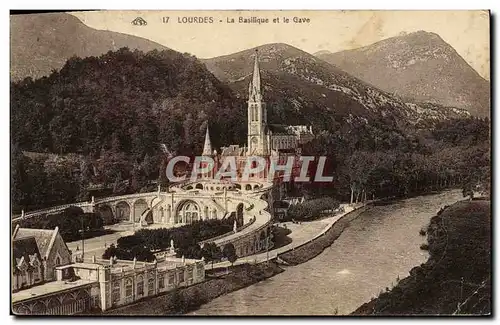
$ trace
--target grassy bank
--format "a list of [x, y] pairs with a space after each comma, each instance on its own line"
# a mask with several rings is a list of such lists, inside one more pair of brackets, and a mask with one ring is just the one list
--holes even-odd
[[207, 279], [207, 281], [188, 287], [175, 290], [156, 297], [143, 300], [136, 303], [104, 312], [103, 315], [172, 315], [186, 313], [195, 310], [204, 304], [222, 295], [233, 291], [238, 290], [283, 272], [281, 268], [274, 263], [270, 262], [268, 266], [264, 263], [255, 265], [244, 264], [231, 268], [231, 273]]
[[291, 265], [297, 265], [310, 260], [322, 253], [326, 248], [332, 245], [334, 241], [338, 238], [351, 221], [358, 217], [362, 212], [366, 210], [366, 206], [347, 214], [336, 222], [323, 236], [319, 237], [313, 241], [302, 246], [294, 250], [279, 255], [280, 258]]
[[420, 266], [413, 268], [410, 272], [410, 276], [400, 281], [395, 287], [369, 302], [364, 304], [354, 311], [352, 315], [398, 315], [421, 314], [433, 315], [438, 314], [444, 315], [457, 314], [489, 314], [491, 310], [491, 218], [490, 201], [483, 200], [458, 202], [448, 207], [431, 219], [430, 224], [427, 230], [429, 257], [428, 261]]

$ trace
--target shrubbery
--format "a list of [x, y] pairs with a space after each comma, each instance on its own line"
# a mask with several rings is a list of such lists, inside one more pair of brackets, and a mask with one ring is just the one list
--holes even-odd
[[[154, 258], [151, 252], [165, 250], [170, 247], [171, 240], [173, 240], [176, 251], [178, 257], [184, 256], [187, 258], [201, 258], [203, 253], [198, 243], [204, 240], [215, 237], [229, 232], [233, 229], [234, 218], [219, 220], [218, 219], [192, 222], [194, 223], [177, 228], [143, 229], [139, 230], [132, 235], [119, 238], [116, 247], [109, 247], [102, 256], [107, 259], [111, 256], [116, 256], [120, 259], [132, 259], [135, 257], [141, 261], [147, 261]], [[145, 253], [150, 251], [151, 255]]]
[[133, 260], [135, 256], [139, 261], [144, 261], [151, 262], [155, 260], [154, 254], [149, 250], [143, 246], [135, 246], [130, 249], [126, 249], [119, 246], [118, 247], [113, 244], [111, 244], [106, 250], [102, 256], [103, 259], [108, 259], [112, 257], [116, 257], [117, 259], [128, 260]]

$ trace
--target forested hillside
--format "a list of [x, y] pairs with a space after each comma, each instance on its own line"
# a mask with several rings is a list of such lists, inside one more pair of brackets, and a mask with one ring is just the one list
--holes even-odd
[[[16, 149], [13, 153], [13, 183], [24, 188], [13, 192], [30, 193], [38, 198], [14, 196], [14, 202], [26, 207], [51, 204], [55, 201], [71, 201], [76, 198], [64, 189], [60, 194], [56, 185], [46, 186], [57, 178], [71, 179], [71, 193], [92, 184], [105, 184], [114, 186], [116, 192], [141, 190], [148, 179], [157, 179], [163, 157], [160, 144], [165, 144], [172, 152], [192, 154], [201, 153], [207, 124], [210, 123], [211, 139], [215, 146], [230, 143], [242, 143], [245, 138], [246, 117], [243, 113], [244, 102], [235, 98], [230, 89], [219, 81], [194, 57], [168, 50], [144, 53], [123, 48], [98, 57], [70, 58], [60, 71], [54, 71], [50, 76], [35, 80], [28, 78], [11, 85], [11, 117], [12, 143]], [[45, 181], [34, 175], [51, 170], [48, 166], [37, 168], [30, 165], [30, 159], [21, 155], [20, 151], [58, 153], [63, 161], [69, 153], [79, 154], [79, 158], [59, 165], [66, 171], [51, 173]], [[27, 181], [31, 177], [38, 179], [40, 188], [36, 185]], [[124, 180], [129, 180], [129, 188], [119, 188]], [[45, 159], [41, 157], [36, 165], [45, 164]], [[23, 161], [22, 167], [15, 168], [18, 161]], [[47, 197], [43, 198], [48, 190], [54, 192]], [[76, 179], [75, 172], [81, 180]]]
[[[235, 95], [227, 85], [217, 79], [194, 57], [168, 50], [145, 53], [124, 48], [98, 57], [70, 58], [60, 71], [54, 71], [50, 76], [35, 80], [27, 79], [11, 84], [12, 184], [13, 211], [19, 211], [89, 199], [93, 188], [108, 188], [107, 194], [119, 194], [156, 189], [150, 181], [164, 182], [165, 155], [161, 150], [161, 143], [177, 154], [199, 154], [202, 150], [207, 120], [210, 125], [211, 138], [214, 148], [224, 145], [245, 143], [247, 130], [245, 96]], [[302, 88], [303, 82], [285, 84], [264, 71], [262, 75], [265, 96], [269, 87], [276, 90], [267, 103], [271, 121], [279, 121], [289, 124], [309, 122], [314, 125], [315, 140], [302, 149], [305, 155], [327, 155], [326, 174], [335, 176], [332, 184], [312, 184], [304, 189], [311, 195], [334, 195], [341, 200], [359, 200], [366, 197], [401, 196], [454, 186], [473, 185], [489, 179], [489, 121], [473, 118], [452, 119], [432, 122], [432, 128], [404, 126], [391, 114], [385, 114], [389, 106], [361, 114], [347, 105], [340, 115], [305, 98], [311, 92]], [[285, 88], [288, 100], [299, 98], [304, 105], [297, 106], [296, 111], [280, 108], [279, 92]], [[349, 93], [341, 93], [346, 103], [356, 102]], [[54, 153], [58, 155], [46, 156], [38, 153]]]
[[224, 129], [214, 129], [214, 141], [217, 145], [220, 139], [233, 142], [244, 138], [239, 126], [244, 121], [235, 107], [242, 105], [232, 95], [231, 90], [215, 78], [193, 57], [172, 51], [152, 51], [146, 54], [123, 48], [116, 52], [110, 52], [99, 57], [71, 58], [60, 71], [54, 72], [49, 76], [33, 81], [29, 78], [11, 85], [12, 137], [24, 150], [40, 152], [68, 153], [75, 152], [87, 155], [98, 155], [102, 149], [106, 150], [113, 149], [138, 156], [158, 152], [158, 143], [167, 143], [174, 151], [180, 148], [200, 150], [208, 118], [215, 125], [224, 125]]

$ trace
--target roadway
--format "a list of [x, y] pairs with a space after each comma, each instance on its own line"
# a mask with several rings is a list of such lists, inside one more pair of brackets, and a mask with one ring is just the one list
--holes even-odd
[[[330, 217], [297, 224], [290, 222], [281, 223], [281, 225], [286, 225], [287, 229], [291, 230], [291, 233], [287, 236], [293, 240], [287, 245], [265, 252], [238, 258], [234, 264], [235, 265], [249, 263], [254, 264], [263, 262], [268, 259], [273, 259], [277, 257], [277, 255], [282, 254], [305, 244], [315, 238], [320, 236], [329, 229], [342, 217], [354, 209], [346, 205], [341, 205], [344, 206], [345, 212]], [[227, 261], [218, 263], [214, 263], [213, 268], [227, 267], [231, 265], [231, 263]]]

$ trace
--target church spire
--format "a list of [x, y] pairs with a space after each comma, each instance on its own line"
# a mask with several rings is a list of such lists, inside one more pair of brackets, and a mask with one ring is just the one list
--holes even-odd
[[261, 100], [261, 91], [260, 76], [260, 72], [258, 58], [258, 49], [256, 49], [255, 52], [254, 68], [253, 73], [253, 77], [249, 96], [249, 100], [252, 101], [256, 102]]
[[212, 154], [212, 148], [209, 133], [209, 129], [208, 124], [207, 122], [207, 126], [205, 140], [202, 156], [211, 156]]

